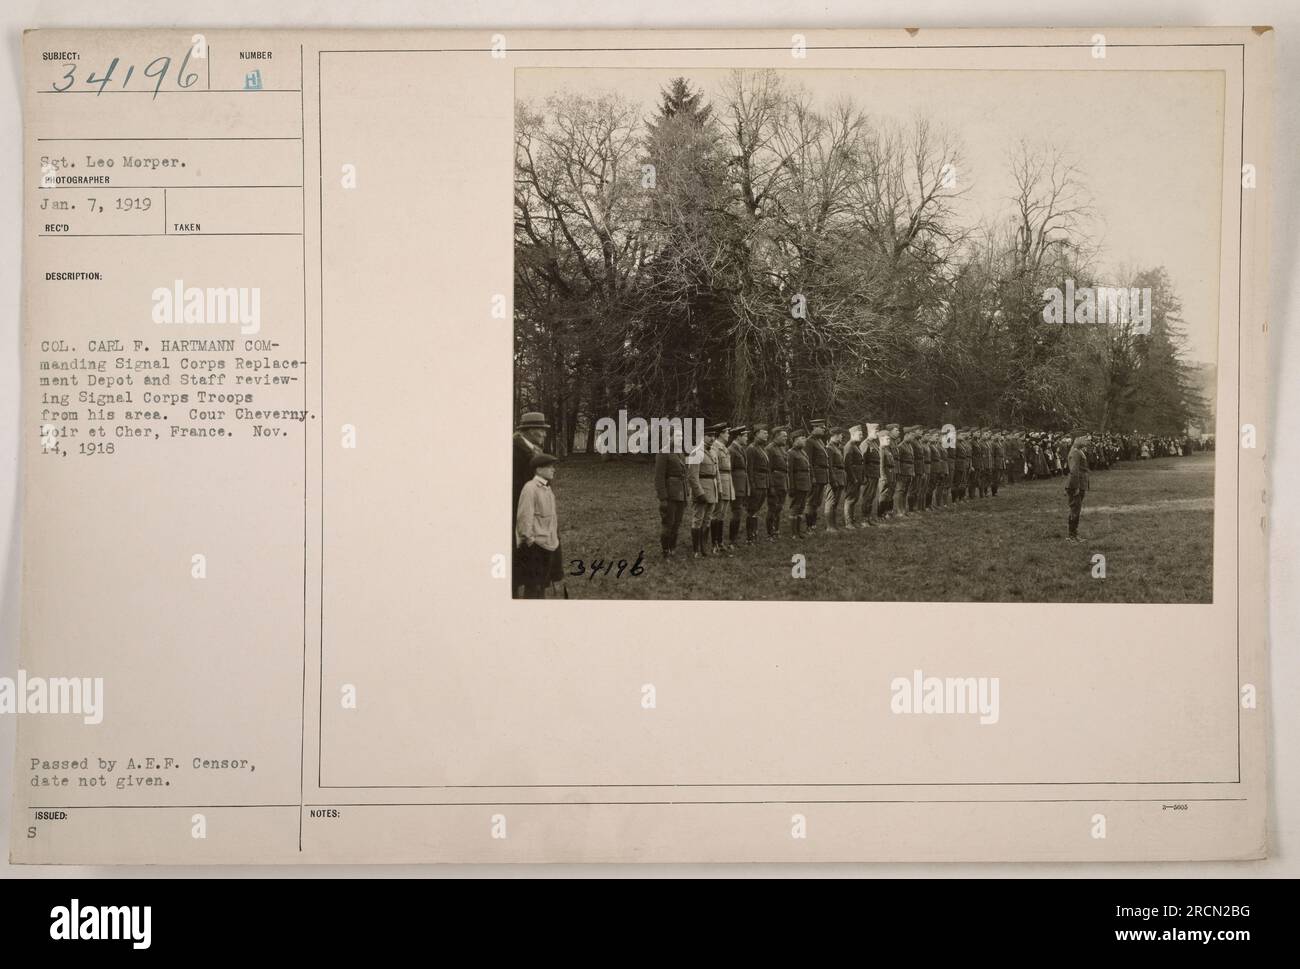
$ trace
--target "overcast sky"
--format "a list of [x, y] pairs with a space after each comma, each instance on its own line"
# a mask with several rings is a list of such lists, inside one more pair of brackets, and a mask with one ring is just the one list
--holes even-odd
[[[871, 116], [908, 122], [919, 113], [949, 130], [960, 140], [964, 161], [957, 173], [960, 185], [968, 190], [958, 215], [964, 223], [1008, 215], [1013, 185], [1008, 172], [1008, 150], [1022, 139], [1029, 144], [1061, 148], [1080, 169], [1096, 210], [1090, 235], [1101, 248], [1098, 265], [1106, 276], [1123, 267], [1165, 267], [1182, 301], [1191, 359], [1208, 362], [1217, 360], [1222, 161], [1223, 74], [1209, 71], [908, 71], [807, 69], [778, 71], [827, 105], [849, 95]], [[532, 99], [563, 91], [593, 94], [614, 91], [643, 104], [648, 118], [659, 102], [659, 92], [670, 78], [683, 74], [712, 101], [719, 96], [729, 71], [714, 69], [535, 68], [517, 71], [516, 90], [519, 98]]]

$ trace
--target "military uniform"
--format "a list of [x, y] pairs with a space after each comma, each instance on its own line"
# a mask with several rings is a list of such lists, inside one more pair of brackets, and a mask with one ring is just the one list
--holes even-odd
[[880, 443], [880, 447], [882, 481], [879, 508], [883, 514], [893, 515], [898, 483], [898, 460], [896, 446], [892, 437], [889, 443]]
[[1006, 444], [1004, 438], [999, 434], [995, 434], [991, 442], [993, 465], [990, 481], [992, 496], [997, 497], [999, 485], [1006, 467]]
[[677, 546], [680, 526], [686, 506], [688, 492], [687, 481], [687, 469], [683, 455], [669, 451], [656, 454], [655, 465], [655, 487], [661, 519], [661, 550], [665, 558], [672, 557]]
[[807, 437], [805, 444], [805, 451], [811, 467], [812, 483], [807, 502], [806, 522], [810, 530], [816, 526], [820, 506], [824, 493], [830, 482], [830, 463], [826, 445], [819, 439], [822, 432], [819, 428]]
[[805, 517], [805, 508], [813, 491], [814, 485], [812, 464], [802, 442], [792, 447], [787, 455], [790, 474], [790, 506], [793, 531], [796, 537], [803, 537], [805, 524], [812, 527]]
[[823, 510], [828, 531], [837, 531], [836, 520], [845, 491], [847, 480], [843, 453], [839, 444], [831, 444], [826, 447], [829, 461], [830, 478], [824, 502]]
[[844, 447], [843, 456], [845, 473], [844, 522], [846, 527], [854, 528], [861, 517], [864, 504], [865, 485], [864, 468], [865, 462], [858, 443], [850, 438]]
[[[747, 446], [738, 440], [733, 440], [729, 447], [732, 483], [734, 492], [728, 538], [728, 545], [734, 548], [742, 517], [747, 516], [751, 485], [748, 472]], [[732, 432], [736, 437], [743, 436], [744, 428], [734, 428]]]
[[756, 542], [758, 515], [767, 500], [770, 483], [770, 458], [766, 445], [753, 441], [746, 447], [746, 460], [750, 493], [747, 504], [746, 537], [747, 543]]
[[766, 529], [770, 540], [774, 540], [778, 537], [783, 510], [789, 487], [788, 458], [788, 450], [786, 446], [775, 441], [766, 448], [769, 461], [770, 474], [768, 492]]
[[959, 433], [955, 436], [953, 446], [948, 449], [951, 472], [951, 487], [950, 491], [951, 499], [955, 502], [960, 501], [964, 490], [964, 475], [965, 465], [968, 460], [969, 449], [966, 445], [966, 456], [963, 458], [963, 447], [964, 443]]
[[710, 526], [710, 551], [715, 554], [724, 549], [724, 534], [735, 493], [731, 470], [731, 453], [727, 444], [722, 443], [721, 439], [715, 439], [713, 446], [713, 454], [718, 467], [718, 483], [719, 497]]
[[862, 503], [864, 520], [870, 525], [874, 525], [882, 506], [882, 448], [877, 438], [873, 437], [867, 439], [862, 446], [861, 451], [863, 459], [863, 475], [864, 479]]
[[910, 501], [914, 490], [915, 458], [914, 447], [909, 435], [905, 435], [897, 446], [896, 457], [896, 480], [894, 489], [896, 512], [899, 517], [905, 517], [910, 505]]
[[687, 460], [688, 481], [692, 505], [692, 537], [695, 557], [707, 554], [704, 543], [718, 498], [718, 467], [713, 455], [713, 441], [706, 444], [702, 442], [692, 450]]
[[1069, 511], [1068, 526], [1070, 539], [1077, 540], [1077, 531], [1083, 502], [1090, 485], [1090, 466], [1086, 451], [1076, 440], [1068, 453], [1067, 460], [1069, 475], [1066, 491], [1069, 501]]

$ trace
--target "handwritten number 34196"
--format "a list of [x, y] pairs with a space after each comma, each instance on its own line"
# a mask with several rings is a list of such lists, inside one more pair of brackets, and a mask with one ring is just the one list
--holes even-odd
[[616, 562], [612, 560], [607, 563], [602, 559], [597, 559], [587, 564], [581, 559], [569, 560], [573, 570], [567, 574], [571, 576], [586, 576], [591, 580], [601, 574], [608, 576], [617, 565], [616, 578], [622, 578], [625, 572], [632, 576], [640, 576], [645, 570], [643, 563], [644, 551], [641, 551], [629, 570], [629, 563], [625, 558]]
[[[160, 55], [143, 68], [142, 75], [155, 81], [152, 98], [156, 98], [172, 65], [172, 57]], [[81, 82], [88, 87], [98, 86], [97, 95], [103, 93], [118, 67], [120, 58], [114, 57], [101, 77], [92, 70]], [[176, 72], [175, 80], [179, 89], [191, 88], [198, 80], [199, 75], [192, 71], [187, 73], [186, 69], [193, 53], [192, 49], [187, 51]], [[71, 90], [78, 80], [76, 62], [70, 62], [62, 79], [63, 84], [56, 83], [52, 85], [53, 91], [61, 93]], [[130, 82], [136, 68], [135, 64], [129, 64], [121, 81], [121, 86], [124, 90]]]

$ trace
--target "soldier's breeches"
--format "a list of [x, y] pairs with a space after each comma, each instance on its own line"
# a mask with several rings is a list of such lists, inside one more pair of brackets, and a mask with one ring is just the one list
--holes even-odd
[[682, 501], [669, 500], [661, 504], [661, 549], [668, 550], [675, 548], [677, 543], [680, 526], [684, 515], [686, 503]]
[[768, 489], [753, 490], [747, 500], [748, 504], [747, 512], [750, 517], [756, 517], [765, 504], [768, 500]]
[[732, 503], [731, 499], [720, 500], [715, 505], [712, 520], [717, 521], [726, 522], [729, 518]]
[[715, 503], [696, 498], [692, 504], [692, 527], [703, 529], [708, 527], [711, 521]]
[[814, 483], [812, 487], [812, 491], [807, 499], [807, 520], [809, 525], [815, 524], [824, 493], [827, 487], [825, 483]]
[[790, 492], [790, 509], [792, 516], [804, 515], [805, 511], [805, 507], [808, 501], [809, 493], [805, 492]]
[[1076, 535], [1080, 518], [1082, 505], [1084, 500], [1085, 492], [1078, 489], [1073, 489], [1069, 494], [1069, 517], [1068, 522], [1070, 535]]

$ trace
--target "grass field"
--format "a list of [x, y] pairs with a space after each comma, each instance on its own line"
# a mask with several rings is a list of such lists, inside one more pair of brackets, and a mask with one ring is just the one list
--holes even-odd
[[[800, 541], [790, 536], [787, 510], [779, 542], [737, 547], [734, 555], [692, 560], [688, 509], [675, 562], [661, 561], [652, 464], [631, 460], [599, 460], [576, 455], [561, 463], [555, 481], [566, 574], [577, 570], [572, 559], [632, 562], [644, 550], [644, 574], [604, 575], [566, 578], [570, 598], [1116, 602], [1211, 602], [1212, 594], [1213, 452], [1190, 456], [1120, 463], [1108, 471], [1094, 471], [1080, 526], [1081, 543], [1066, 542], [1068, 509], [1062, 477], [1001, 487], [999, 496], [955, 505], [951, 510], [920, 514], [874, 528], [827, 534], [819, 530]], [[792, 578], [792, 555], [805, 555], [806, 578]], [[1093, 555], [1104, 554], [1106, 578], [1093, 578]]]

